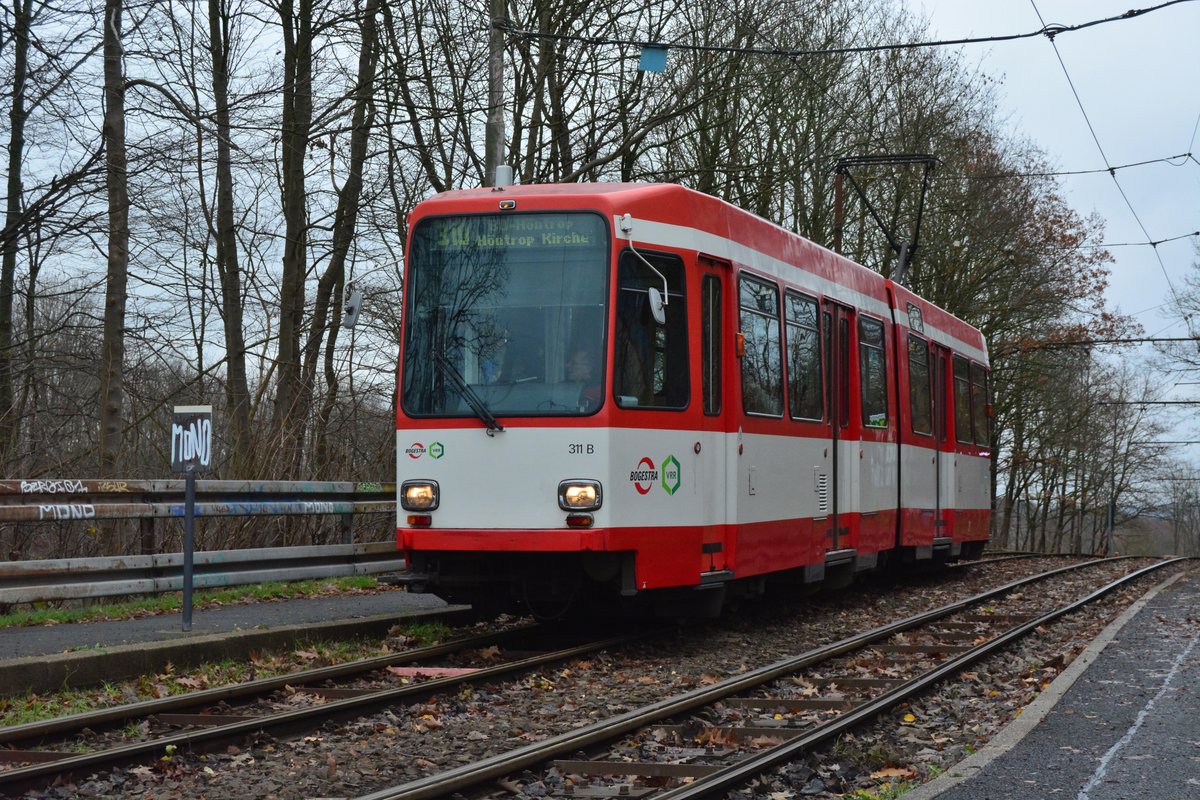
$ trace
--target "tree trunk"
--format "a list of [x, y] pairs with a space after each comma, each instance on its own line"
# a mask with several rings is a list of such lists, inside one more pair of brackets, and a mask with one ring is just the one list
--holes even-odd
[[13, 303], [18, 245], [20, 238], [17, 234], [23, 196], [22, 175], [25, 124], [27, 117], [25, 98], [31, 28], [32, 0], [17, 1], [13, 5], [14, 23], [12, 34], [14, 54], [7, 188], [7, 202], [0, 268], [0, 458], [7, 462], [14, 450], [17, 428], [17, 422], [14, 403], [13, 352]]
[[284, 76], [281, 136], [282, 146], [282, 207], [285, 224], [285, 238], [281, 281], [279, 339], [277, 351], [277, 384], [272, 427], [278, 439], [283, 462], [280, 477], [296, 475], [301, 467], [305, 421], [297, 406], [303, 394], [299, 346], [305, 300], [307, 229], [305, 183], [305, 160], [312, 119], [312, 0], [299, 0], [298, 14], [292, 0], [282, 0], [280, 11], [284, 40]]
[[127, 298], [129, 223], [128, 218], [128, 196], [121, 28], [122, 20], [122, 0], [106, 0], [104, 31], [104, 103], [103, 136], [106, 155], [106, 177], [109, 229], [108, 233], [107, 278], [101, 361], [101, 385], [100, 474], [105, 477], [115, 476], [121, 465], [125, 397], [123, 384], [125, 315]]
[[229, 17], [227, 7], [219, 0], [209, 0], [210, 49], [212, 65], [217, 131], [216, 261], [222, 288], [222, 308], [227, 354], [226, 402], [230, 432], [231, 478], [257, 478], [250, 424], [250, 397], [247, 380], [243, 318], [242, 285], [234, 217], [233, 185], [231, 163], [231, 130], [228, 94]]
[[[104, 102], [103, 137], [106, 155], [106, 176], [109, 229], [108, 233], [107, 281], [101, 353], [99, 472], [101, 477], [118, 477], [123, 465], [123, 437], [125, 402], [124, 386], [125, 318], [127, 298], [129, 223], [123, 75], [123, 50], [121, 38], [122, 0], [106, 0], [103, 37], [104, 69]], [[118, 526], [104, 526], [103, 544], [105, 554], [116, 554], [121, 546]]]

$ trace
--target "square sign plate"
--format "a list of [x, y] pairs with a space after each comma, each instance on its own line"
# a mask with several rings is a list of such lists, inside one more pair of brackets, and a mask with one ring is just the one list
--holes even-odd
[[201, 472], [209, 470], [212, 454], [212, 405], [202, 406], [174, 406], [171, 430], [171, 471], [176, 472]]

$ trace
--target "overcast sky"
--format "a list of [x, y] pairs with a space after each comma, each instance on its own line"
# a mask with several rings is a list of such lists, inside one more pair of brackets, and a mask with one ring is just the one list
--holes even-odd
[[[1200, 158], [1200, 2], [1185, 2], [1133, 18], [1060, 35], [1055, 39], [1066, 73], [1051, 42], [1044, 37], [1001, 43], [962, 46], [963, 59], [1001, 81], [1001, 102], [1012, 130], [1036, 144], [1060, 170], [1101, 169], [1193, 152]], [[1128, 206], [1109, 173], [1060, 178], [1070, 204], [1081, 214], [1098, 213], [1106, 222], [1106, 243], [1132, 243], [1171, 238], [1200, 230], [1200, 163], [1180, 158], [1174, 162], [1117, 170], [1116, 177], [1129, 199]], [[1155, 0], [905, 0], [914, 13], [925, 15], [939, 39], [1032, 32], [1047, 24], [1075, 25], [1161, 4]], [[1140, 320], [1147, 336], [1187, 336], [1187, 326], [1164, 307], [1172, 288], [1182, 292], [1197, 259], [1196, 236], [1158, 245], [1162, 266], [1150, 246], [1110, 247], [1116, 261], [1111, 266], [1110, 305]], [[1172, 396], [1200, 397], [1200, 386], [1181, 386]], [[1200, 438], [1194, 424], [1170, 438]], [[1200, 462], [1200, 445], [1187, 448], [1192, 460]], [[1200, 408], [1185, 407], [1188, 420], [1200, 417]], [[1139, 350], [1122, 348], [1127, 358], [1139, 358]], [[1068, 73], [1083, 106], [1082, 112], [1073, 95]], [[1104, 154], [1089, 131], [1089, 120]], [[1179, 377], [1195, 382], [1200, 376]]]

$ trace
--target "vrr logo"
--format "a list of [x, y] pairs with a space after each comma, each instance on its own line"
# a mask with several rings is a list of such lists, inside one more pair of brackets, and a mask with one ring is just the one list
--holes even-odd
[[661, 467], [662, 471], [662, 487], [669, 495], [673, 495], [680, 487], [681, 483], [681, 468], [679, 462], [673, 455], [670, 455], [663, 460]]

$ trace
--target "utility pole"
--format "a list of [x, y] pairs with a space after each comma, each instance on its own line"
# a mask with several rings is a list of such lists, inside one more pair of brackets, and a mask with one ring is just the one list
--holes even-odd
[[502, 27], [507, 18], [506, 0], [490, 0], [491, 27], [489, 45], [489, 81], [488, 114], [485, 136], [485, 183], [493, 187], [496, 183], [496, 168], [504, 162], [505, 127], [504, 120], [504, 31]]

